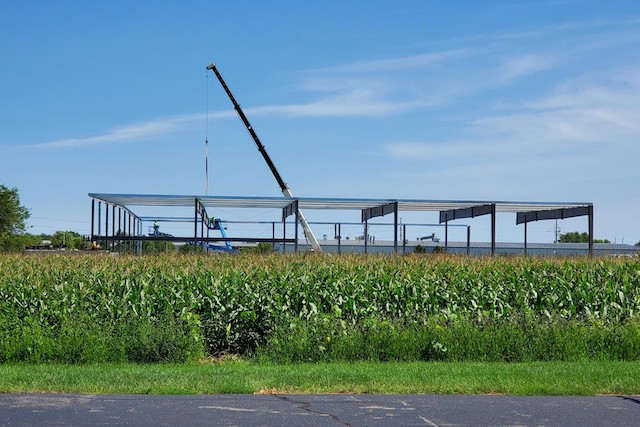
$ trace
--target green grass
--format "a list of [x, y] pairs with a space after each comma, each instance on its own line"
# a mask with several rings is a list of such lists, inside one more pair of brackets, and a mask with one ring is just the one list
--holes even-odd
[[640, 362], [603, 362], [599, 361], [508, 363], [449, 362], [428, 362], [388, 363], [372, 362], [300, 364], [265, 364], [242, 360], [203, 364], [98, 364], [80, 365], [58, 364], [0, 364], [0, 392], [31, 392], [161, 394], [200, 394], [273, 392], [280, 393], [390, 393], [556, 395], [640, 394]]

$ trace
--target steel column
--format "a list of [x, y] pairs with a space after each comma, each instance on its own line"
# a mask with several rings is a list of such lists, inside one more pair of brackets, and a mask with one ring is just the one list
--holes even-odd
[[368, 252], [368, 219], [365, 218], [364, 233], [364, 253], [367, 254]]
[[496, 244], [496, 206], [495, 204], [491, 204], [491, 256], [495, 256]]
[[[122, 236], [122, 223], [121, 225], [122, 210], [120, 207], [118, 210], [118, 235], [121, 236]], [[123, 241], [119, 241], [118, 244], [118, 250], [121, 251]]]
[[527, 222], [525, 222], [524, 225], [524, 255], [526, 258], [527, 254]]
[[398, 203], [394, 201], [394, 254], [398, 255], [397, 254], [398, 250]]
[[105, 237], [108, 237], [108, 204], [105, 203]]
[[339, 222], [337, 225], [338, 232], [337, 236], [338, 244], [338, 254], [342, 253], [341, 252], [341, 225]]
[[448, 221], [449, 220], [445, 221], [445, 252], [449, 251], [448, 250]]
[[406, 224], [403, 224], [403, 231], [402, 235], [403, 243], [403, 252], [402, 250], [403, 255], [405, 254], [406, 246], [406, 240], [407, 242], [406, 235]]
[[91, 240], [90, 244], [92, 244], [94, 240], [94, 226], [95, 206], [95, 199], [92, 199], [91, 202], [91, 231], [90, 235], [91, 237], [90, 241]]
[[299, 213], [299, 209], [297, 209], [297, 203], [296, 201], [295, 221], [295, 236], [294, 253], [297, 253], [298, 251], [298, 233]]
[[109, 208], [108, 210], [109, 205], [107, 204], [105, 204], [105, 235], [108, 236], [108, 232], [109, 214]]
[[98, 205], [98, 239], [100, 238], [101, 234], [101, 203], [99, 200]]
[[472, 227], [468, 226], [467, 227], [467, 246], [466, 250], [467, 256], [470, 256], [470, 235], [471, 233], [470, 228]]
[[197, 246], [197, 235], [198, 215], [198, 200], [196, 197], [194, 205], [194, 253]]
[[[113, 205], [112, 210], [112, 236], [116, 237], [115, 236], [116, 234], [115, 227], [115, 205]], [[115, 250], [115, 240], [111, 242], [112, 250], [112, 251]]]
[[283, 218], [283, 240], [282, 253], [285, 254], [286, 252], [286, 241], [285, 243], [286, 235], [286, 218]]
[[588, 206], [588, 223], [589, 243], [588, 241], [589, 249], [589, 257], [593, 258], [594, 252], [594, 238], [593, 234], [594, 218], [593, 205]]
[[[123, 224], [121, 234], [123, 237], [127, 237], [126, 231], [127, 223], [127, 215], [128, 215], [126, 210], [124, 210], [123, 215]], [[126, 253], [127, 247], [127, 241], [124, 241], [122, 247], [123, 245], [122, 250], [121, 252]]]

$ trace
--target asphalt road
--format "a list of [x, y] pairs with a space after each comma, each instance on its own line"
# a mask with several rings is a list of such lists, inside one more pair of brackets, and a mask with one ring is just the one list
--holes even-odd
[[210, 425], [233, 426], [278, 426], [287, 425], [310, 426], [524, 426], [640, 426], [640, 396], [544, 397], [429, 395], [355, 395], [343, 394], [321, 395], [195, 395], [162, 396], [154, 395], [80, 395], [48, 394], [0, 394], [0, 426], [72, 426], [91, 425], [120, 426], [206, 426]]

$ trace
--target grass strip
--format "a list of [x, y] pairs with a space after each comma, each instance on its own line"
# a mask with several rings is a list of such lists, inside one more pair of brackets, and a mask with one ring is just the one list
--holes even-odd
[[446, 362], [377, 362], [297, 364], [267, 364], [241, 360], [198, 364], [96, 364], [80, 365], [58, 364], [0, 364], [0, 392], [49, 392], [107, 394], [204, 394], [239, 393], [292, 393], [469, 394], [551, 395], [640, 394], [640, 362], [605, 361], [509, 363]]

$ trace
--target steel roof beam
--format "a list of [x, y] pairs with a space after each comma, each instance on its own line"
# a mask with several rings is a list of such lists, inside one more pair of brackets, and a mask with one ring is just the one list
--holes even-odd
[[585, 216], [589, 215], [589, 206], [581, 206], [583, 207], [565, 208], [555, 209], [524, 212], [518, 212], [516, 218], [516, 225], [540, 220], [563, 219], [581, 216]]
[[390, 203], [373, 207], [362, 209], [362, 222], [368, 221], [371, 218], [384, 216], [391, 213], [396, 212], [398, 208], [398, 202], [394, 202]]
[[298, 211], [298, 200], [294, 200], [293, 202], [282, 208], [282, 220], [283, 222], [290, 216], [294, 214]]
[[440, 211], [440, 223], [446, 222], [457, 219], [469, 218], [473, 218], [479, 216], [491, 214], [493, 210], [495, 205], [489, 204], [484, 205], [474, 206], [470, 207], [457, 209], [453, 209], [444, 211]]

